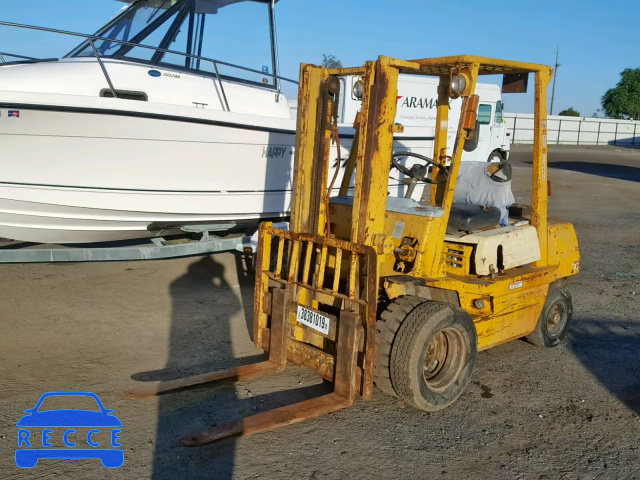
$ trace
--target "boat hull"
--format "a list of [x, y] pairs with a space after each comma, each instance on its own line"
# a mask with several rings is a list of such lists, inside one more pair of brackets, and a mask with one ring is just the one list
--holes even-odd
[[[290, 209], [295, 137], [295, 120], [245, 115], [114, 99], [108, 99], [68, 98], [63, 106], [56, 102], [34, 104], [0, 103], [0, 134], [2, 150], [0, 177], [0, 237], [38, 243], [91, 243], [156, 236], [180, 225], [221, 223], [243, 221], [258, 224], [260, 219], [286, 217]], [[426, 139], [398, 140], [397, 147], [428, 154], [432, 143]], [[345, 129], [341, 143], [343, 159], [347, 156], [353, 138], [351, 129]], [[394, 186], [389, 193], [401, 196], [404, 186]], [[19, 112], [19, 117], [8, 117], [8, 109]]]
[[[80, 189], [67, 190], [62, 189], [51, 194], [50, 190], [46, 192], [31, 188], [28, 193], [30, 197], [42, 199], [40, 202], [8, 200], [0, 197], [0, 237], [27, 242], [71, 244], [76, 243], [94, 243], [142, 238], [178, 233], [181, 226], [192, 225], [217, 225], [222, 230], [226, 225], [230, 228], [240, 224], [246, 224], [250, 227], [258, 224], [261, 219], [275, 219], [287, 216], [288, 212], [278, 212], [267, 214], [260, 212], [241, 212], [237, 213], [219, 212], [192, 214], [186, 212], [169, 214], [164, 212], [123, 210], [82, 206], [75, 206], [94, 196], [96, 192], [84, 191]], [[225, 204], [233, 204], [236, 200], [233, 195], [209, 194], [188, 195], [173, 193], [164, 200], [199, 202], [212, 205]], [[100, 193], [104, 202], [108, 204], [109, 198], [114, 198], [114, 203], [122, 202], [122, 192], [105, 191]], [[66, 205], [48, 203], [55, 196], [62, 196], [66, 198]], [[0, 184], [0, 196], [12, 196], [8, 191], [15, 188]], [[154, 198], [158, 199], [164, 195], [155, 193]], [[263, 196], [255, 194], [259, 202]]]

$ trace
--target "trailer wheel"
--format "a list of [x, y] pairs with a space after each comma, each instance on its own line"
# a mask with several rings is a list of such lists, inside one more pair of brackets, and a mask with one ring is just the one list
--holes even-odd
[[[379, 370], [388, 369], [390, 383], [395, 394], [408, 404], [424, 411], [437, 411], [450, 405], [461, 395], [470, 380], [477, 353], [477, 336], [474, 324], [467, 313], [450, 305], [438, 302], [428, 301], [414, 297], [404, 297], [394, 302], [398, 306], [393, 312], [405, 310], [410, 305], [414, 306], [409, 312], [405, 313], [396, 330], [387, 363], [381, 362], [384, 350], [380, 348], [376, 361], [377, 378], [383, 377]], [[388, 336], [393, 329], [393, 325], [386, 332]], [[395, 321], [399, 315], [395, 314]]]
[[573, 305], [571, 296], [569, 292], [553, 284], [549, 289], [546, 301], [535, 329], [535, 330], [525, 338], [535, 345], [542, 347], [554, 347], [560, 344], [564, 339], [568, 333], [572, 318], [573, 310]]

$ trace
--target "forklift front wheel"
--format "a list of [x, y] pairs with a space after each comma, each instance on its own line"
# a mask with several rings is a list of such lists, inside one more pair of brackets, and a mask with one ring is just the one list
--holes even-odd
[[535, 345], [542, 347], [554, 347], [560, 344], [564, 339], [568, 332], [572, 318], [573, 310], [573, 305], [571, 296], [569, 292], [557, 286], [551, 285], [549, 289], [546, 301], [534, 331], [525, 338]]
[[404, 402], [424, 411], [438, 411], [454, 403], [469, 383], [477, 355], [477, 333], [472, 320], [467, 313], [450, 305], [426, 300], [410, 312], [399, 327], [391, 352], [389, 365], [391, 382], [396, 393]]

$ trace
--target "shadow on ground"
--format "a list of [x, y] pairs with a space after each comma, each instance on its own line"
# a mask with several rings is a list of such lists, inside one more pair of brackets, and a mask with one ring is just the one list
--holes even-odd
[[611, 178], [640, 182], [640, 167], [612, 164], [602, 164], [586, 162], [570, 161], [549, 162], [549, 168], [573, 171]]
[[640, 330], [636, 326], [638, 322], [629, 322], [608, 320], [582, 319], [574, 319], [568, 345], [571, 350], [582, 364], [607, 390], [636, 414], [640, 414]]
[[[549, 168], [578, 172], [593, 175], [611, 178], [640, 182], [640, 167], [613, 164], [597, 163], [574, 161], [549, 161]], [[531, 165], [532, 161], [524, 162], [525, 163]]]
[[640, 137], [636, 137], [634, 138], [630, 138], [623, 141], [622, 140], [616, 141], [616, 140], [608, 142], [608, 145], [620, 148], [636, 149], [640, 149]]
[[[233, 272], [225, 272], [225, 266], [217, 261], [215, 256], [208, 256], [190, 265], [186, 273], [171, 283], [170, 290], [173, 303], [167, 363], [165, 369], [149, 372], [142, 372], [132, 375], [133, 380], [144, 382], [166, 381], [266, 360], [266, 354], [234, 359], [232, 336], [232, 317], [243, 313], [250, 336], [252, 331], [253, 317], [254, 274], [238, 254], [235, 266], [240, 287], [239, 292], [228, 283], [227, 278], [233, 278]], [[203, 384], [193, 388], [163, 394], [158, 397], [157, 428], [154, 449], [152, 479], [199, 478], [233, 479], [235, 460], [236, 440], [232, 438], [205, 446], [185, 447], [179, 445], [179, 439], [195, 432], [238, 420], [256, 413], [324, 394], [328, 388], [322, 384], [265, 394], [252, 394], [250, 382], [242, 383], [229, 382], [216, 384]]]

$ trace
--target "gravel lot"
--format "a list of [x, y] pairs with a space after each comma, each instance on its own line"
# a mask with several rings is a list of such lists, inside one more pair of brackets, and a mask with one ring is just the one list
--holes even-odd
[[[291, 366], [282, 374], [263, 380], [200, 389], [139, 401], [122, 401], [120, 392], [140, 382], [168, 379], [250, 362], [257, 357], [248, 333], [252, 320], [253, 286], [240, 258], [230, 254], [165, 261], [100, 264], [0, 265], [0, 478], [85, 478], [224, 479], [228, 478], [309, 479], [431, 478], [454, 479], [640, 479], [640, 151], [610, 147], [557, 147], [550, 150], [551, 214], [574, 222], [581, 245], [583, 272], [570, 283], [575, 307], [574, 322], [568, 342], [557, 349], [542, 350], [520, 340], [480, 353], [473, 381], [459, 401], [447, 410], [432, 414], [405, 408], [376, 389], [372, 402], [357, 401], [355, 407], [284, 429], [197, 448], [179, 447], [176, 439], [192, 431], [321, 393], [325, 387], [307, 370]], [[123, 422], [124, 467], [106, 471], [97, 460], [42, 460], [34, 470], [19, 470], [12, 461], [17, 441], [16, 423], [25, 408], [32, 408], [42, 392], [67, 389], [95, 391]], [[512, 154], [515, 196], [527, 201], [530, 189], [530, 147], [517, 147]]]

